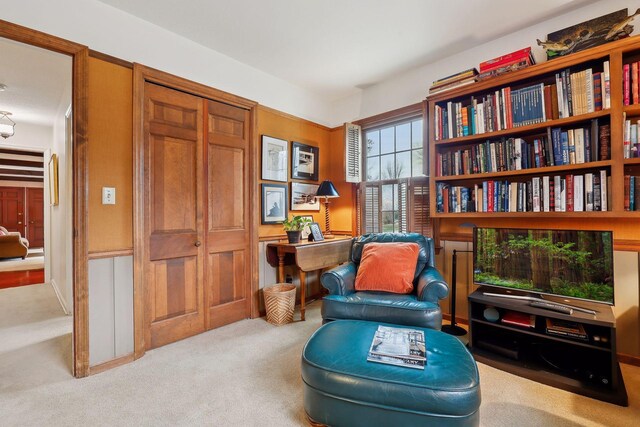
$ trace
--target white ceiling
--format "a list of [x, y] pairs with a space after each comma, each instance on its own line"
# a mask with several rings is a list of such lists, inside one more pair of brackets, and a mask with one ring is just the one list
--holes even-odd
[[21, 123], [28, 123], [41, 125], [52, 126], [57, 113], [63, 101], [63, 95], [68, 92], [72, 82], [72, 59], [68, 56], [20, 43], [0, 38], [0, 83], [7, 85], [6, 91], [0, 91], [0, 111], [8, 111], [12, 113], [11, 119], [16, 123], [16, 134]]
[[315, 92], [329, 100], [339, 99], [415, 67], [438, 60], [595, 1], [591, 0], [538, 0], [534, 1], [492, 0], [235, 0], [193, 0], [178, 2], [174, 0], [100, 0], [105, 3], [169, 30], [260, 70]]

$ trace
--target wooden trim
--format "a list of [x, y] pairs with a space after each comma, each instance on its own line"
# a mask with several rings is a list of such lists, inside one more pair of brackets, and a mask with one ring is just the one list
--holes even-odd
[[614, 239], [614, 250], [623, 251], [640, 252], [640, 240], [618, 240]]
[[113, 56], [97, 51], [90, 49], [89, 52], [89, 56], [93, 58], [97, 59], [117, 65], [130, 69], [133, 69], [133, 63]]
[[418, 102], [420, 103], [413, 104], [400, 108], [355, 121], [354, 123], [360, 126], [364, 129], [380, 126], [412, 117], [423, 116], [423, 102]]
[[44, 178], [42, 177], [38, 178], [21, 176], [14, 176], [0, 175], [0, 181], [12, 181], [33, 182], [44, 182]]
[[13, 175], [23, 175], [33, 177], [43, 177], [44, 175], [44, 171], [25, 170], [23, 169], [10, 169], [0, 168], [0, 174]]
[[10, 154], [23, 156], [40, 157], [44, 158], [44, 152], [42, 151], [19, 150], [15, 149], [10, 149], [0, 148], [0, 153], [5, 154]]
[[43, 163], [41, 160], [40, 162], [36, 161], [17, 160], [13, 159], [2, 159], [1, 164], [7, 166], [20, 166], [24, 167], [43, 168]]
[[121, 356], [106, 362], [104, 362], [94, 366], [91, 366], [89, 370], [89, 375], [94, 375], [126, 364], [134, 361], [134, 357], [133, 353], [127, 355]]
[[263, 105], [258, 105], [258, 109], [289, 119], [302, 122], [306, 125], [312, 126], [327, 131], [331, 131], [336, 130], [342, 128], [342, 125], [335, 128], [330, 128], [328, 127], [291, 114], [283, 112], [279, 110]]
[[[456, 323], [458, 324], [462, 324], [468, 326], [469, 322], [468, 323], [468, 319], [457, 316], [456, 317]], [[451, 315], [447, 313], [444, 313], [442, 314], [443, 320], [451, 321]]]
[[621, 353], [618, 353], [617, 355], [620, 363], [623, 363], [636, 366], [640, 366], [640, 357]]
[[258, 132], [258, 112], [259, 104], [252, 109], [250, 130], [251, 134], [251, 142], [253, 145], [253, 150], [250, 165], [251, 169], [250, 174], [251, 185], [249, 194], [251, 206], [250, 220], [253, 232], [251, 234], [251, 249], [252, 253], [251, 260], [251, 285], [250, 289], [251, 293], [251, 318], [259, 317], [260, 296], [259, 287], [259, 276], [260, 272], [259, 265], [260, 261], [259, 256], [259, 236], [258, 232], [260, 224], [261, 214], [261, 190], [258, 184], [260, 177], [260, 155], [261, 151], [260, 136]]
[[[136, 68], [138, 69], [138, 73], [144, 81], [150, 82], [205, 98], [225, 103], [249, 110], [255, 109], [257, 105], [256, 102], [242, 97], [195, 82], [149, 67], [134, 62], [134, 80], [136, 76]], [[137, 94], [134, 89], [134, 96]], [[134, 104], [134, 110], [137, 105]], [[138, 93], [143, 95], [143, 92]]]
[[[144, 171], [146, 166], [144, 162], [144, 88], [146, 81], [207, 99], [224, 103], [248, 110], [250, 115], [250, 135], [249, 140], [254, 146], [253, 159], [249, 166], [253, 169], [249, 174], [254, 183], [258, 182], [258, 137], [256, 133], [257, 113], [258, 104], [253, 101], [161, 71], [134, 62], [133, 69], [133, 152], [134, 189], [133, 208], [134, 220], [133, 225], [134, 277], [134, 358], [138, 359], [145, 354], [144, 287], [145, 280], [144, 263], [148, 253], [148, 246], [145, 240], [144, 203]], [[259, 204], [259, 190], [257, 185], [250, 185], [251, 190], [250, 194], [251, 230], [251, 253], [250, 257], [251, 269], [249, 288], [251, 293], [249, 315], [254, 316], [258, 311], [258, 291], [259, 277], [258, 239], [257, 234], [260, 211]]]
[[73, 192], [72, 200], [73, 208], [73, 286], [74, 303], [73, 336], [73, 372], [75, 377], [83, 377], [89, 374], [88, 280], [87, 263], [87, 211], [88, 195], [86, 154], [88, 109], [87, 96], [88, 47], [35, 30], [5, 21], [0, 19], [0, 36], [16, 41], [71, 56], [73, 60]]
[[88, 253], [88, 258], [89, 260], [109, 258], [124, 256], [132, 256], [134, 252], [132, 247], [128, 249], [124, 249], [107, 251], [94, 251]]

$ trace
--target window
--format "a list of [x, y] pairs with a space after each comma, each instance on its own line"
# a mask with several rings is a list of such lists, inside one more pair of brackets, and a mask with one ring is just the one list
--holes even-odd
[[359, 233], [382, 232], [399, 232], [416, 231], [428, 236], [432, 236], [429, 207], [428, 179], [425, 173], [426, 167], [422, 117], [416, 116], [392, 123], [366, 128], [362, 131], [363, 141], [362, 141], [366, 175], [366, 181], [360, 184], [356, 202], [359, 210], [358, 225]]

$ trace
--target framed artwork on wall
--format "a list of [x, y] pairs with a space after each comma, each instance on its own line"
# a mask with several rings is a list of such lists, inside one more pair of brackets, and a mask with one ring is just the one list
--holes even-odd
[[272, 137], [266, 135], [262, 135], [262, 180], [280, 181], [285, 182], [288, 180], [288, 141]]
[[319, 185], [313, 184], [308, 184], [293, 182], [291, 184], [291, 211], [320, 211], [320, 204], [316, 198], [316, 195]]
[[286, 219], [288, 214], [287, 207], [287, 184], [262, 184], [262, 216], [261, 214], [262, 224], [276, 224], [281, 223]]
[[292, 142], [292, 178], [317, 181], [318, 179], [318, 162], [319, 148], [317, 147], [311, 146], [296, 142]]
[[48, 164], [49, 170], [49, 187], [50, 205], [55, 206], [59, 205], [59, 192], [58, 169], [58, 158], [57, 154], [52, 154]]

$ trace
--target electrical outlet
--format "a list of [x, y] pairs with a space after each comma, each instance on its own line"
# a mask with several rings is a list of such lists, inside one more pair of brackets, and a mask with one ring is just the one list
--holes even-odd
[[102, 204], [105, 205], [110, 204], [115, 205], [116, 203], [116, 189], [112, 187], [103, 187], [102, 190]]

